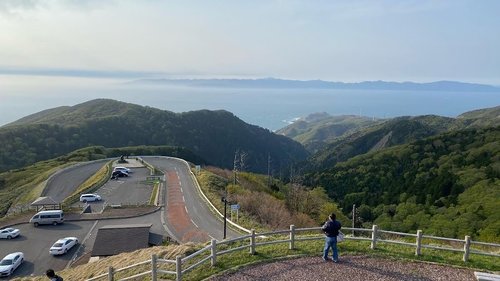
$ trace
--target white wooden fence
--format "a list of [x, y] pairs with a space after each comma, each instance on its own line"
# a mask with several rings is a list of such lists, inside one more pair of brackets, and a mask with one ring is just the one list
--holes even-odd
[[[287, 243], [290, 250], [296, 249], [295, 242], [299, 241], [316, 240], [321, 240], [325, 237], [319, 234], [321, 229], [320, 227], [307, 228], [296, 228], [292, 224], [289, 230], [281, 230], [277, 231], [260, 233], [256, 234], [253, 229], [250, 234], [231, 239], [222, 241], [211, 240], [211, 244], [196, 252], [185, 257], [177, 256], [175, 260], [158, 259], [156, 255], [152, 255], [151, 259], [122, 268], [116, 269], [109, 267], [108, 272], [88, 279], [86, 281], [100, 280], [119, 281], [132, 280], [142, 277], [149, 276], [153, 281], [157, 281], [158, 274], [171, 275], [178, 281], [182, 280], [183, 275], [210, 260], [211, 266], [215, 265], [219, 256], [241, 250], [248, 249], [250, 254], [255, 254], [257, 246], [283, 243]], [[375, 249], [378, 243], [389, 243], [407, 246], [415, 248], [415, 255], [421, 255], [421, 249], [425, 248], [448, 251], [463, 252], [463, 261], [467, 262], [470, 254], [486, 255], [496, 257], [500, 257], [500, 244], [471, 241], [470, 236], [466, 236], [463, 240], [424, 235], [420, 229], [416, 234], [379, 230], [377, 225], [373, 225], [372, 229], [356, 228], [343, 228], [343, 230], [359, 233], [364, 233], [364, 236], [346, 236], [345, 240], [362, 240], [371, 242], [370, 248]], [[114, 278], [116, 274], [122, 272], [148, 264], [149, 269], [139, 273], [119, 279]], [[441, 246], [446, 243], [440, 243], [436, 245], [426, 244], [421, 243], [423, 239], [443, 241], [454, 244], [458, 243], [464, 246], [459, 248], [454, 248], [450, 246]], [[475, 245], [499, 248], [494, 252], [488, 252], [471, 249], [471, 245]], [[395, 240], [391, 240], [385, 237], [405, 237], [405, 239]], [[217, 246], [223, 245], [229, 249], [217, 251]], [[281, 236], [282, 240], [272, 240], [269, 236]], [[166, 270], [164, 265], [172, 265], [169, 267], [176, 270]], [[194, 261], [193, 258], [201, 256], [199, 260]], [[311, 235], [311, 231], [317, 233], [317, 235]], [[230, 247], [235, 244], [240, 246]], [[406, 241], [414, 240], [414, 242], [408, 242]], [[243, 242], [248, 239], [248, 243]]]

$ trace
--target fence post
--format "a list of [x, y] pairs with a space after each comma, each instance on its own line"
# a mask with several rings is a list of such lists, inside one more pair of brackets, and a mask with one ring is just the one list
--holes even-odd
[[289, 249], [291, 250], [295, 249], [294, 245], [295, 239], [295, 225], [290, 225], [290, 238]]
[[152, 254], [151, 259], [151, 270], [152, 270], [151, 274], [152, 281], [157, 281], [157, 256], [156, 254]]
[[177, 256], [176, 259], [176, 281], [181, 281], [182, 279], [182, 258], [181, 256]]
[[211, 241], [211, 265], [214, 266], [215, 266], [216, 262], [216, 241], [217, 240], [213, 239]]
[[254, 255], [255, 253], [255, 230], [253, 229], [251, 230], [250, 245], [250, 254]]
[[108, 281], [113, 281], [114, 279], [114, 268], [110, 266], [109, 268], [108, 266]]
[[468, 261], [468, 259], [470, 251], [470, 236], [465, 236], [464, 253], [463, 257], [463, 261], [466, 262]]
[[417, 230], [416, 243], [416, 247], [415, 254], [416, 256], [420, 256], [421, 254], [421, 248], [422, 234], [422, 230]]
[[372, 234], [371, 245], [370, 247], [373, 251], [376, 247], [377, 238], [377, 234], [378, 226], [377, 225], [373, 225], [372, 228]]

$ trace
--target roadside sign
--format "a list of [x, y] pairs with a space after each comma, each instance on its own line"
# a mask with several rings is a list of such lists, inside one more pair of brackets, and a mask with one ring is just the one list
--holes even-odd
[[240, 205], [238, 204], [234, 204], [232, 205], [231, 206], [231, 210], [239, 210], [240, 209]]

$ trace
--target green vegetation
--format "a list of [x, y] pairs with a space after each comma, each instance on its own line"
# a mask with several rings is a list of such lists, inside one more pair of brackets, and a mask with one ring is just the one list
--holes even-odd
[[198, 160], [205, 160], [213, 164], [223, 167], [232, 167], [235, 151], [245, 151], [248, 167], [254, 171], [265, 171], [268, 154], [273, 158], [277, 167], [286, 166], [293, 161], [306, 159], [307, 152], [300, 144], [283, 136], [276, 135], [268, 130], [248, 124], [226, 111], [212, 111], [204, 110], [181, 113], [177, 113], [110, 100], [98, 99], [70, 107], [61, 107], [41, 112], [24, 118], [0, 128], [0, 172], [22, 167], [40, 161], [54, 158], [77, 149], [95, 145], [110, 147], [139, 146], [154, 146], [165, 145], [183, 147], [199, 156]]
[[351, 115], [331, 116], [326, 113], [315, 113], [297, 121], [277, 131], [277, 134], [281, 134], [291, 138], [299, 142], [305, 146], [308, 151], [312, 152], [316, 152], [321, 149], [325, 145], [352, 133], [384, 121], [378, 120], [374, 120], [370, 118]]
[[155, 182], [153, 186], [153, 190], [150, 197], [149, 204], [150, 205], [155, 205], [156, 201], [156, 197], [159, 189], [159, 184], [160, 186], [159, 182]]
[[229, 202], [240, 205], [238, 224], [248, 229], [264, 230], [275, 229], [287, 229], [291, 223], [298, 227], [315, 226], [321, 225], [332, 212], [337, 213], [340, 221], [346, 224], [348, 220], [333, 201], [329, 199], [324, 189], [320, 188], [310, 189], [292, 184], [287, 185], [275, 179], [269, 180], [266, 176], [245, 172], [237, 172], [237, 184], [234, 184], [234, 174], [230, 171], [208, 166], [197, 174], [197, 178], [204, 193], [220, 212], [223, 213], [224, 204], [220, 199], [227, 192], [227, 197]]
[[465, 235], [470, 235], [476, 240], [498, 242], [500, 238], [500, 160], [500, 127], [490, 127], [455, 131], [416, 141], [412, 143], [358, 156], [324, 170], [310, 173], [306, 179], [314, 184], [325, 187], [330, 197], [337, 201], [345, 211], [350, 211], [352, 204], [357, 204], [361, 224], [374, 222], [384, 229], [406, 232], [413, 232], [417, 229], [440, 236], [461, 238]]
[[329, 144], [320, 151], [312, 156], [307, 162], [306, 169], [313, 170], [321, 170], [332, 166], [339, 162], [345, 161], [353, 157], [393, 146], [407, 143], [439, 134], [455, 127], [455, 119], [436, 116], [419, 116], [417, 117], [400, 117], [389, 120], [383, 123], [366, 128], [345, 136]]

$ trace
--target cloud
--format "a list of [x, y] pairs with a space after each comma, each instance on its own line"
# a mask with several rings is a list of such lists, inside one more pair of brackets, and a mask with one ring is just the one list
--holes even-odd
[[68, 10], [81, 11], [90, 11], [102, 8], [109, 5], [114, 4], [114, 0], [67, 0], [63, 1], [51, 0], [0, 0], [0, 14], [11, 16], [19, 16], [25, 13], [40, 10], [42, 9], [51, 10], [55, 8], [60, 8]]
[[37, 9], [45, 5], [45, 1], [27, 0], [4, 0], [0, 1], [0, 13], [10, 15], [15, 15], [20, 13], [24, 11], [28, 11]]
[[122, 79], [139, 78], [152, 77], [162, 75], [165, 73], [155, 72], [129, 71], [104, 71], [100, 70], [78, 69], [47, 68], [30, 68], [8, 67], [0, 67], [0, 75], [45, 76], [73, 77], [88, 78], [124, 78]]

